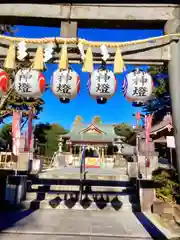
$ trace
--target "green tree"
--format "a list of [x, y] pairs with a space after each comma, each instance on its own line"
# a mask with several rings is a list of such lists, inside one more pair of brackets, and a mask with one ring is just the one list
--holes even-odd
[[45, 148], [45, 155], [48, 156], [52, 157], [55, 151], [56, 152], [58, 149], [58, 147], [60, 135], [62, 135], [68, 132], [63, 128], [63, 127], [58, 124], [51, 124], [51, 128], [50, 129], [45, 131], [46, 132], [45, 135], [46, 139]]
[[[34, 118], [38, 118], [39, 113], [42, 111], [44, 102], [41, 98], [37, 99], [30, 98], [28, 100], [20, 96], [15, 92], [11, 86], [8, 92], [5, 97], [1, 97], [0, 100], [0, 122], [3, 122], [3, 119], [8, 118], [6, 117], [12, 116], [13, 110], [13, 109], [17, 109], [22, 111], [23, 117], [27, 118], [28, 114], [28, 110], [32, 107], [35, 109], [35, 113]], [[31, 66], [31, 64], [29, 61], [28, 56], [23, 63], [17, 61], [17, 65], [15, 70], [8, 70], [7, 72], [9, 76], [11, 82], [13, 82], [14, 77], [16, 73], [19, 69], [27, 67], [27, 68]], [[13, 25], [9, 25], [1, 24], [0, 27], [0, 34], [4, 34], [15, 35], [16, 30]], [[4, 61], [0, 61], [0, 68], [3, 68]]]
[[35, 125], [34, 130], [35, 147], [38, 152], [38, 154], [43, 155], [45, 154], [45, 150], [46, 136], [46, 132], [48, 129], [49, 131], [51, 127], [49, 123], [39, 123]]
[[[13, 115], [12, 114], [14, 109], [21, 110], [22, 112], [22, 116], [25, 118], [27, 118], [29, 109], [32, 108], [36, 111], [33, 112], [35, 113], [34, 116], [35, 119], [38, 119], [38, 116], [43, 109], [44, 101], [40, 98], [36, 99], [32, 98], [27, 99], [17, 94], [14, 89], [10, 89], [10, 94], [6, 95], [8, 96], [4, 102], [1, 106], [0, 111], [0, 116], [1, 122], [6, 118]], [[22, 68], [26, 66], [28, 67], [30, 66], [28, 62], [28, 64], [23, 63], [25, 64], [19, 64], [16, 68], [14, 72], [10, 71], [8, 73], [9, 77], [11, 80], [14, 79], [14, 76], [17, 71]], [[3, 63], [1, 61], [0, 64], [0, 68], [1, 68]], [[1, 104], [2, 102], [3, 96], [0, 100]]]
[[12, 133], [11, 135], [12, 129], [12, 124], [4, 124], [0, 130], [0, 137], [2, 141], [1, 141], [3, 144], [4, 145], [10, 149], [11, 151], [12, 147]]
[[[38, 147], [42, 149], [44, 148], [44, 152], [45, 156], [52, 156], [54, 152], [58, 150], [58, 146], [59, 140], [60, 135], [66, 134], [68, 131], [66, 130], [61, 126], [59, 124], [39, 123], [40, 124], [36, 124], [34, 130], [34, 138], [36, 139]], [[43, 152], [43, 150], [40, 151]]]
[[125, 137], [125, 141], [126, 141], [134, 134], [134, 130], [130, 125], [125, 123], [122, 123], [114, 126], [115, 133], [119, 136]]
[[168, 78], [168, 71], [167, 66], [159, 66], [155, 67], [151, 67], [149, 70], [149, 72], [152, 76], [154, 81], [154, 86], [155, 86], [153, 91], [152, 98], [148, 101], [146, 103], [143, 107], [143, 112], [147, 114], [152, 114], [153, 112], [153, 124], [154, 124], [162, 120], [165, 115], [169, 112], [171, 113], [172, 112], [171, 105], [171, 101], [169, 89]]

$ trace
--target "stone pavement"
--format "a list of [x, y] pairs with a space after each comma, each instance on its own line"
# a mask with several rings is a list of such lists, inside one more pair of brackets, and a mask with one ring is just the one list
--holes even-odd
[[[42, 178], [68, 178], [68, 175], [70, 178], [79, 179], [80, 177], [80, 170], [79, 168], [71, 167], [62, 167], [60, 168], [55, 169], [50, 169], [43, 172], [39, 174], [39, 177]], [[125, 180], [129, 179], [127, 176], [127, 168], [114, 168], [110, 169], [104, 168], [86, 168], [85, 170], [87, 178], [89, 176], [107, 176], [111, 177], [113, 176], [117, 178], [123, 176], [121, 177], [126, 177]]]
[[102, 211], [84, 211], [62, 210], [56, 210], [40, 210], [34, 211], [27, 210], [24, 212], [13, 214], [12, 213], [0, 215], [0, 223], [1, 230], [0, 239], [3, 240], [23, 240], [29, 240], [33, 238], [33, 240], [48, 240], [59, 239], [63, 240], [72, 239], [76, 240], [95, 239], [93, 240], [108, 239], [114, 240], [117, 239], [152, 239], [148, 232], [145, 229], [139, 221], [137, 217], [130, 211], [106, 212]]

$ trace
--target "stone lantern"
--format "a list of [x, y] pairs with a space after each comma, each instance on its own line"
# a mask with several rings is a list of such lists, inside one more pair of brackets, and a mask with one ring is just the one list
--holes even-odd
[[63, 140], [62, 137], [60, 137], [58, 145], [59, 149], [59, 151], [58, 149], [59, 153], [62, 153]]

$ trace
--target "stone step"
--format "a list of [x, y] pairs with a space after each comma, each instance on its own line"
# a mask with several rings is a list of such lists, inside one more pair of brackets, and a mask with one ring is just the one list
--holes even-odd
[[60, 186], [78, 186], [82, 183], [83, 183], [84, 186], [93, 186], [112, 187], [132, 187], [132, 182], [127, 178], [126, 178], [119, 180], [109, 180], [101, 178], [97, 179], [83, 179], [82, 182], [79, 179], [45, 179], [35, 178], [30, 181], [29, 180], [28, 186], [32, 186], [33, 184], [33, 188], [36, 189], [40, 186], [55, 186], [53, 185]]
[[114, 181], [127, 181], [129, 180], [129, 176], [125, 174], [117, 175], [106, 175], [108, 176], [104, 175], [100, 175], [88, 174], [86, 177], [87, 180], [99, 180]]
[[31, 189], [38, 190], [42, 191], [43, 193], [43, 189], [44, 187], [44, 191], [66, 191], [64, 190], [69, 191], [77, 191], [79, 190], [79, 186], [77, 185], [78, 186], [60, 185], [49, 185], [37, 184], [33, 184], [32, 186], [31, 184]]
[[[90, 233], [84, 234], [82, 235], [81, 233], [77, 234], [67, 233], [65, 234], [53, 233], [46, 235], [48, 234], [41, 233], [43, 234], [39, 234], [38, 233], [39, 237], [35, 239], [45, 239], [43, 240], [52, 239], [67, 239], [72, 240], [70, 239], [77, 240], [82, 240], [87, 239], [96, 240], [100, 239], [107, 240], [117, 240], [117, 238], [119, 239], [128, 240], [135, 239], [135, 238], [130, 235], [127, 236], [123, 234], [116, 236], [118, 235], [113, 236], [113, 234], [109, 236], [109, 234], [99, 234], [99, 232], [96, 236], [96, 234], [91, 235]], [[17, 233], [8, 233], [10, 234], [5, 233], [1, 233], [1, 240], [10, 240], [19, 239], [20, 234], [22, 237], [22, 232], [21, 234]], [[23, 240], [27, 240], [32, 239], [32, 238], [34, 234], [30, 233], [24, 233], [23, 231]], [[152, 238], [150, 237], [146, 237], [136, 236], [136, 239], [140, 240], [152, 240]]]
[[[115, 186], [111, 187], [113, 186], [91, 186], [91, 188], [90, 188], [92, 192], [118, 192], [116, 193], [123, 192], [130, 192], [134, 191], [134, 188], [133, 187], [129, 187]], [[88, 192], [88, 188], [87, 186], [87, 190]]]
[[32, 209], [55, 209], [53, 210], [61, 209], [65, 210], [66, 209], [80, 210], [99, 211], [114, 211], [123, 210], [128, 211], [126, 210], [135, 211], [139, 211], [139, 204], [123, 203], [119, 201], [114, 201], [106, 203], [107, 202], [102, 202], [82, 201], [81, 204], [78, 200], [78, 202], [74, 201], [54, 201], [42, 200], [44, 201], [37, 200], [31, 201], [33, 200], [25, 200], [27, 201], [23, 201], [22, 204], [23, 208], [27, 209], [31, 208]]
[[46, 172], [42, 173], [40, 173], [39, 176], [40, 179], [78, 179], [80, 178], [80, 174], [74, 173], [76, 174], [58, 174]]
[[[91, 180], [91, 179], [94, 180], [106, 180], [110, 181], [114, 180], [115, 182], [115, 180], [122, 181], [127, 181], [129, 180], [129, 176], [127, 174], [111, 175], [104, 175], [90, 174], [86, 174], [86, 179]], [[39, 179], [75, 179], [79, 180], [80, 178], [80, 174], [68, 174], [60, 176], [61, 175], [57, 176], [52, 174], [46, 173], [39, 175]]]
[[[87, 179], [97, 179], [100, 177], [104, 177], [104, 180], [121, 180], [121, 178], [126, 176], [126, 179], [128, 179], [127, 167], [120, 167], [122, 168], [106, 169], [107, 168], [101, 169], [85, 169], [86, 180]], [[64, 179], [79, 179], [80, 177], [80, 169], [71, 167], [72, 168], [67, 168], [53, 169], [39, 174], [39, 178], [45, 178]]]
[[[41, 185], [35, 184], [34, 186], [34, 184], [28, 187], [29, 191], [33, 190], [37, 190], [41, 192], [58, 191], [79, 191], [79, 186], [60, 185], [47, 185], [39, 184]], [[85, 185], [84, 189], [88, 190], [86, 191], [99, 192], [117, 192], [128, 191], [133, 191], [133, 187], [129, 187], [113, 186], [88, 186], [86, 187]]]
[[[107, 194], [94, 193], [90, 194], [83, 194], [83, 199], [87, 198], [91, 201], [98, 201], [100, 200], [105, 202], [118, 201], [124, 203], [134, 202], [134, 203], [138, 201], [137, 196], [134, 194], [130, 194], [118, 195], [117, 193], [111, 194]], [[62, 201], [66, 200], [68, 201], [73, 200], [73, 201], [78, 199], [79, 195], [79, 192], [75, 193], [65, 194], [61, 194], [44, 193], [38, 192], [40, 193], [32, 192], [28, 192], [26, 195], [26, 200], [54, 200], [54, 199]]]

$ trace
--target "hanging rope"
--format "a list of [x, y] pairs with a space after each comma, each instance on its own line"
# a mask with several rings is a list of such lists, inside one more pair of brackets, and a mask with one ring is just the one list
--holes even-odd
[[[46, 54], [46, 47], [42, 45], [52, 44], [56, 45], [61, 44], [61, 50], [59, 60], [59, 69], [67, 69], [69, 65], [68, 64], [68, 45], [73, 44], [77, 46], [81, 51], [81, 55], [83, 55], [83, 63], [82, 71], [85, 72], [89, 72], [89, 73], [93, 72], [94, 67], [93, 60], [93, 51], [92, 47], [100, 48], [103, 55], [104, 52], [107, 58], [108, 52], [104, 49], [111, 48], [116, 48], [116, 53], [114, 59], [114, 73], [118, 74], [124, 71], [125, 67], [123, 55], [120, 50], [124, 47], [136, 45], [140, 44], [151, 43], [160, 40], [169, 39], [169, 43], [172, 38], [176, 38], [180, 37], [180, 33], [176, 34], [172, 34], [149, 38], [131, 41], [121, 42], [106, 42], [88, 41], [84, 39], [78, 38], [63, 38], [59, 37], [47, 38], [42, 38], [38, 39], [34, 38], [22, 38], [0, 35], [0, 41], [3, 40], [9, 41], [9, 47], [6, 58], [4, 64], [4, 69], [15, 69], [16, 65], [16, 55], [18, 51], [16, 51], [16, 44], [22, 42], [25, 44], [37, 44], [36, 49], [37, 48], [33, 63], [32, 64], [32, 69], [43, 71], [45, 70], [44, 59], [45, 58], [44, 51]], [[86, 52], [83, 54], [83, 46], [86, 46], [87, 48]], [[52, 52], [49, 52], [50, 58], [47, 59], [53, 58], [53, 49]], [[24, 54], [24, 50], [22, 49], [22, 54]]]
[[[132, 41], [120, 42], [106, 42], [90, 41], [83, 39], [79, 38], [78, 41], [78, 43], [81, 43], [86, 46], [91, 47], [101, 47], [99, 46], [104, 45], [107, 47], [113, 48], [117, 47], [130, 46], [134, 45], [143, 44], [154, 41], [161, 40], [174, 37], [180, 37], [180, 33], [176, 33], [178, 34], [169, 34], [161, 36], [148, 38], [144, 39], [136, 40]], [[16, 43], [23, 41], [26, 43], [33, 44], [43, 44], [52, 43], [65, 44], [63, 43], [70, 44], [77, 44], [77, 39], [78, 38], [63, 38], [59, 37], [53, 38], [38, 38], [40, 39], [32, 38], [26, 38], [12, 37], [8, 36], [0, 35], [0, 40], [6, 40], [10, 42], [18, 42]]]

